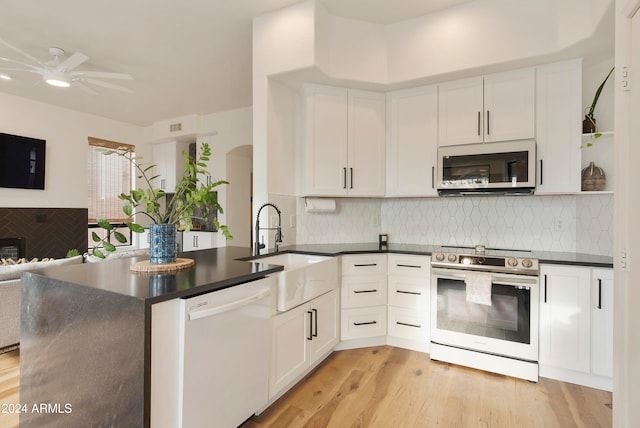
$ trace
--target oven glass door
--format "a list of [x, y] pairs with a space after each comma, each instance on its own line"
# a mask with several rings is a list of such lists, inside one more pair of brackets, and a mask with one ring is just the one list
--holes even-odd
[[438, 343], [531, 360], [537, 360], [538, 348], [538, 282], [536, 277], [504, 274], [492, 274], [491, 297], [491, 306], [469, 302], [466, 298], [466, 287], [464, 270], [453, 273], [440, 269], [434, 269], [432, 290], [432, 340]]

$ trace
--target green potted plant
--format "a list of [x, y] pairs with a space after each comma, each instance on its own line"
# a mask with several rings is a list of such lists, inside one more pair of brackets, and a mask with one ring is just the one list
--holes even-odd
[[[138, 174], [137, 178], [144, 181], [147, 187], [120, 194], [118, 198], [124, 201], [123, 211], [130, 220], [124, 223], [133, 233], [144, 233], [144, 228], [133, 220], [134, 214], [145, 215], [150, 219], [150, 263], [155, 264], [170, 263], [176, 261], [176, 235], [178, 230], [185, 231], [191, 230], [196, 208], [202, 207], [205, 217], [214, 209], [222, 214], [223, 210], [213, 189], [229, 182], [221, 180], [206, 184], [198, 179], [198, 175], [207, 175], [206, 162], [210, 159], [211, 151], [207, 143], [203, 143], [195, 161], [191, 161], [187, 153], [183, 151], [184, 167], [184, 175], [179, 179], [171, 200], [165, 204], [161, 203], [166, 194], [163, 190], [153, 188], [152, 181], [159, 176], [149, 176], [156, 165], [145, 165], [140, 162], [142, 158], [130, 152], [122, 150], [102, 149], [103, 155], [115, 155], [124, 157], [133, 165]], [[102, 238], [96, 233], [92, 231], [92, 240], [96, 243], [91, 253], [98, 258], [105, 258], [105, 254], [99, 247], [109, 252], [114, 252], [117, 248], [108, 241], [106, 236]], [[106, 218], [97, 219], [98, 226], [112, 234], [119, 243], [126, 243], [126, 237], [115, 229]], [[227, 227], [215, 220], [215, 226], [228, 239], [233, 239]]]
[[[594, 116], [594, 112], [599, 98], [605, 84], [610, 76], [613, 72], [615, 67], [613, 67], [609, 72], [602, 83], [601, 83], [596, 92], [593, 100], [590, 106], [585, 109], [585, 117], [583, 121], [583, 133], [587, 134], [592, 133], [594, 134], [594, 138], [598, 138], [603, 134], [598, 133], [597, 129], [596, 120]], [[587, 146], [591, 146], [593, 144], [588, 142]]]

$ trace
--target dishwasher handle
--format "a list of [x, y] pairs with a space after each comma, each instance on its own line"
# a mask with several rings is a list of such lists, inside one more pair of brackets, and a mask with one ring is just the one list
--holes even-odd
[[190, 321], [204, 318], [228, 312], [256, 301], [268, 295], [272, 291], [268, 288], [263, 288], [256, 292], [240, 299], [224, 304], [212, 307], [208, 307], [200, 309], [195, 309], [187, 314]]

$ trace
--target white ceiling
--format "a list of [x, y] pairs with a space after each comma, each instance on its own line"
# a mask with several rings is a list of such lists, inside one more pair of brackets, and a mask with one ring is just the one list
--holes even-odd
[[[43, 83], [37, 74], [12, 72], [13, 80], [7, 81], [0, 79], [0, 91], [145, 127], [157, 121], [193, 114], [206, 114], [250, 106], [252, 102], [251, 75], [251, 38], [252, 18], [294, 3], [300, 0], [114, 0], [101, 2], [81, 0], [29, 1], [0, 0], [0, 37], [41, 61], [49, 60], [48, 48], [54, 45], [63, 49], [70, 55], [78, 50], [90, 58], [76, 69], [127, 73], [133, 76], [133, 81], [109, 81], [133, 90], [131, 94], [93, 86], [100, 95], [91, 95], [76, 88], [56, 88]], [[474, 0], [321, 0], [333, 15], [385, 24], [404, 20]], [[0, 56], [23, 61], [24, 57], [0, 44]], [[8, 65], [0, 60], [0, 67]]]
[[[205, 114], [250, 106], [252, 102], [251, 79], [251, 21], [253, 17], [294, 3], [299, 0], [116, 0], [96, 2], [83, 0], [21, 1], [6, 0], [0, 7], [0, 37], [41, 61], [49, 61], [48, 47], [55, 46], [64, 49], [68, 55], [79, 50], [90, 58], [76, 70], [94, 70], [127, 73], [134, 77], [134, 81], [109, 81], [132, 89], [133, 95], [94, 86], [100, 95], [91, 95], [76, 88], [63, 89], [45, 85], [37, 74], [12, 72], [12, 81], [0, 80], [0, 91], [146, 127], [156, 121], [192, 114]], [[327, 0], [326, 4], [332, 14], [379, 22], [393, 22], [470, 0]], [[0, 44], [0, 56], [25, 61], [22, 56]], [[0, 60], [0, 67], [8, 65]]]

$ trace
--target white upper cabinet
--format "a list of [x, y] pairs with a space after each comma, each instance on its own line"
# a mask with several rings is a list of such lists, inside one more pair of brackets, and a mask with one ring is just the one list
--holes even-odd
[[444, 146], [535, 138], [535, 69], [529, 68], [450, 82], [439, 85], [439, 145]]
[[155, 167], [151, 172], [151, 176], [157, 176], [153, 181], [154, 187], [163, 190], [168, 193], [174, 192], [177, 182], [177, 178], [184, 176], [184, 161], [182, 155], [182, 151], [188, 151], [188, 144], [175, 141], [154, 144], [152, 148], [153, 163]]
[[384, 196], [386, 184], [385, 94], [316, 85], [307, 85], [304, 90], [304, 162], [303, 179], [305, 195], [326, 196]]
[[581, 132], [582, 110], [581, 104], [582, 92], [582, 61], [578, 59], [545, 65], [537, 68], [537, 82], [536, 86], [537, 106], [537, 127], [536, 132], [537, 138], [537, 155], [538, 161], [536, 194], [578, 193], [581, 189]]
[[431, 86], [398, 91], [387, 94], [387, 132], [388, 138], [387, 167], [387, 196], [437, 196], [437, 191], [435, 187], [435, 169], [437, 164], [438, 112], [438, 105], [437, 86]]

